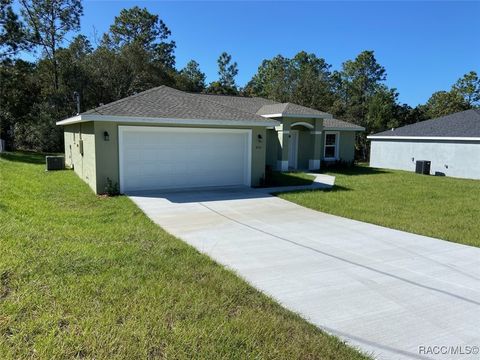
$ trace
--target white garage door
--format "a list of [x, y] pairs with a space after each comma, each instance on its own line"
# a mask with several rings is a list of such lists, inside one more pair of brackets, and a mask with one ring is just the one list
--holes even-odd
[[141, 190], [217, 186], [250, 185], [251, 151], [251, 130], [231, 129], [216, 129], [159, 127], [119, 126], [119, 152], [120, 188], [122, 192]]

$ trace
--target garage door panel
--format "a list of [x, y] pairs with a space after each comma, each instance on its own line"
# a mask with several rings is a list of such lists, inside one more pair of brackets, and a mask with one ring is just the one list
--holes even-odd
[[250, 130], [172, 128], [121, 126], [119, 131], [120, 171], [120, 179], [122, 191], [186, 187], [244, 185], [249, 185], [250, 149]]

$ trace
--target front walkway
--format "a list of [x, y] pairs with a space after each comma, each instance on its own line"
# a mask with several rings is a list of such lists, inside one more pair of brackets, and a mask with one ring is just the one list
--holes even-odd
[[313, 211], [254, 189], [239, 188], [207, 191], [138, 194], [130, 197], [154, 222], [220, 263], [232, 269], [251, 284], [317, 326], [382, 359], [479, 359], [479, 355], [428, 355], [429, 346], [480, 346], [480, 249], [416, 235]]

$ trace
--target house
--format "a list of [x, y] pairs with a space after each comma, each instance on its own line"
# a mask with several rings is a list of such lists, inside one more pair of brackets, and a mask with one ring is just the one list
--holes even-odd
[[64, 126], [65, 148], [65, 162], [97, 193], [104, 192], [108, 181], [118, 184], [121, 192], [152, 189], [242, 185], [260, 186], [265, 176], [266, 166], [283, 171], [302, 169], [318, 170], [322, 160], [331, 161], [337, 160], [354, 161], [355, 133], [364, 129], [355, 125], [332, 118], [330, 114], [289, 103], [281, 103], [261, 98], [255, 98], [187, 93], [163, 85], [96, 108], [56, 123]]
[[375, 167], [414, 171], [416, 160], [426, 160], [431, 161], [431, 174], [442, 175], [463, 178], [480, 179], [480, 109], [472, 109], [449, 115], [378, 133], [368, 137], [371, 141], [370, 166]]

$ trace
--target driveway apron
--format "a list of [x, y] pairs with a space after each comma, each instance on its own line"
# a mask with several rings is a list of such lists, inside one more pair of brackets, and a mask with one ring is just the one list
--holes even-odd
[[345, 340], [351, 345], [380, 359], [480, 359], [480, 354], [459, 354], [468, 352], [470, 347], [480, 346], [480, 249], [343, 218], [308, 209], [255, 189], [242, 188], [169, 192], [147, 192], [131, 194], [130, 198], [158, 225], [232, 270], [256, 288], [270, 296], [284, 306], [324, 330]]

